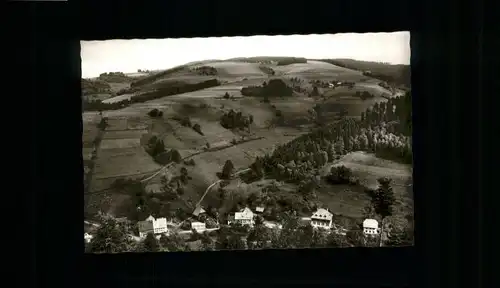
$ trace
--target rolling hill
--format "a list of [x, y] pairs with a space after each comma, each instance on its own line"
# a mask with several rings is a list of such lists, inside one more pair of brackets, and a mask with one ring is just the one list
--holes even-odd
[[[335, 124], [344, 116], [360, 119], [362, 114], [368, 108], [379, 103], [385, 103], [397, 95], [397, 89], [378, 85], [382, 80], [399, 87], [409, 85], [409, 68], [350, 60], [310, 60], [294, 57], [254, 57], [223, 60], [209, 60], [190, 63], [136, 78], [130, 77], [123, 83], [89, 80], [83, 80], [85, 97], [95, 97], [100, 93], [112, 93], [114, 85], [124, 85], [114, 98], [95, 100], [103, 102], [102, 115], [94, 111], [83, 111], [84, 134], [82, 139], [90, 183], [86, 192], [86, 213], [88, 217], [100, 210], [126, 217], [134, 206], [133, 195], [128, 195], [113, 188], [113, 183], [119, 179], [146, 179], [153, 175], [158, 175], [143, 183], [151, 194], [149, 200], [164, 204], [162, 186], [166, 178], [180, 177], [182, 168], [186, 168], [190, 179], [182, 184], [175, 184], [182, 195], [170, 202], [173, 207], [189, 211], [207, 187], [216, 180], [226, 161], [231, 160], [235, 167], [235, 171], [248, 168], [256, 159], [272, 152], [277, 147], [308, 133], [319, 125]], [[153, 137], [162, 142], [166, 151], [176, 150], [184, 160], [167, 167], [148, 153], [148, 143]], [[288, 95], [271, 94], [247, 96], [242, 94], [242, 89], [250, 87], [266, 87], [270, 82], [277, 81], [293, 92]], [[346, 212], [349, 217], [358, 217], [366, 197], [352, 195], [354, 203], [345, 197], [347, 203], [330, 206]], [[357, 169], [361, 177], [373, 170], [377, 176], [392, 173], [390, 169], [365, 168], [350, 158], [343, 157], [343, 161]], [[343, 198], [341, 190], [333, 196], [320, 191], [319, 197], [329, 203]], [[244, 185], [236, 178], [229, 187], [235, 187], [233, 193], [238, 194]], [[218, 202], [218, 195], [210, 194], [207, 201], [214, 205]], [[233, 128], [224, 128], [221, 119], [231, 119]], [[196, 86], [207, 81], [217, 81], [217, 85], [208, 87]], [[153, 109], [161, 110], [162, 116], [154, 117], [147, 115]], [[286, 184], [290, 192], [298, 189], [296, 184]], [[108, 125], [103, 129], [98, 128], [98, 123], [104, 121]], [[192, 159], [195, 165], [183, 162]], [[200, 132], [192, 127], [199, 124]], [[132, 101], [141, 97], [141, 101]]]

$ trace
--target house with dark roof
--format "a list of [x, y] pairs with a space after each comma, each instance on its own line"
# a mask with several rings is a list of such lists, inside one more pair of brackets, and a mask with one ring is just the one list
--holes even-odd
[[333, 218], [333, 214], [326, 209], [320, 208], [310, 217], [311, 219], [311, 225], [315, 228], [331, 229], [332, 227]]
[[207, 212], [200, 206], [197, 206], [193, 213], [194, 216], [198, 216], [203, 214]]
[[148, 233], [154, 233], [154, 231], [153, 222], [151, 221], [145, 220], [147, 221], [139, 221], [138, 223], [139, 235], [142, 239], [142, 237], [146, 237]]

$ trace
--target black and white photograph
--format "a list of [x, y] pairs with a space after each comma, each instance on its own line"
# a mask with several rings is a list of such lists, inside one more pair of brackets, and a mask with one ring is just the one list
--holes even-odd
[[81, 41], [82, 152], [84, 177], [84, 237], [85, 253], [185, 252], [231, 250], [293, 249], [414, 246], [414, 228], [411, 79], [410, 74], [410, 31], [386, 33], [358, 33], [159, 39], [119, 39], [100, 41]]

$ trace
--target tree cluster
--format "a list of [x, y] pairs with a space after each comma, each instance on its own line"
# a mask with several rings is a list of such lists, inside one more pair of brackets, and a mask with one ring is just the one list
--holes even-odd
[[330, 183], [335, 184], [343, 184], [358, 185], [360, 180], [353, 176], [352, 170], [343, 165], [340, 166], [335, 166], [331, 168], [330, 172], [327, 176], [326, 178]]
[[264, 97], [269, 97], [267, 98], [276, 97], [288, 97], [293, 95], [293, 89], [286, 84], [282, 79], [272, 79], [268, 82], [264, 82], [262, 86], [253, 86], [245, 87], [241, 89], [241, 93], [243, 96]]
[[101, 215], [100, 218], [100, 226], [97, 230], [91, 242], [86, 246], [86, 251], [92, 253], [119, 253], [133, 251], [134, 249], [134, 244], [130, 237], [131, 232], [126, 225], [122, 223], [118, 223], [113, 217], [109, 216]]
[[221, 126], [227, 129], [242, 129], [240, 130], [247, 128], [248, 130], [249, 126], [253, 123], [253, 117], [252, 115], [244, 116], [241, 111], [236, 112], [235, 110], [231, 109], [230, 111], [221, 116], [220, 121]]
[[103, 73], [99, 75], [98, 79], [110, 83], [108, 82], [119, 83], [130, 82], [131, 80], [132, 79], [124, 74], [125, 73], [119, 72], [109, 72], [107, 73]]
[[155, 108], [153, 109], [152, 110], [148, 112], [148, 115], [153, 118], [162, 117], [164, 112], [159, 110]]
[[95, 80], [81, 79], [81, 83], [82, 95], [86, 96], [88, 95], [104, 93], [111, 93], [111, 88], [109, 84], [104, 81], [97, 79]]
[[274, 69], [273, 69], [269, 67], [264, 65], [260, 65], [259, 68], [261, 71], [268, 75], [273, 76], [275, 75], [275, 73]]
[[218, 74], [218, 72], [216, 68], [209, 66], [202, 66], [191, 69], [199, 75], [208, 76], [214, 76]]

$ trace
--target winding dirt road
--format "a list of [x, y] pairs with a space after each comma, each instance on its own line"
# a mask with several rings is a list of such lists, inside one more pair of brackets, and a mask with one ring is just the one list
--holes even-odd
[[[218, 180], [216, 181], [210, 185], [209, 185], [200, 199], [196, 204], [196, 208], [197, 207], [200, 205], [204, 198], [208, 193], [211, 189], [212, 187], [225, 180]], [[240, 170], [232, 174], [232, 177], [238, 176], [238, 175], [246, 172], [251, 170], [251, 168], [246, 168], [241, 170]]]

